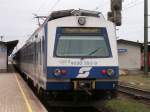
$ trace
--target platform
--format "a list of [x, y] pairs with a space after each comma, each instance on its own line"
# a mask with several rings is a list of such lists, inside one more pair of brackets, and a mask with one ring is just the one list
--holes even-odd
[[40, 102], [38, 99], [31, 90], [20, 76], [18, 73], [12, 72], [14, 73], [0, 73], [0, 112], [47, 112], [47, 111], [44, 107]]

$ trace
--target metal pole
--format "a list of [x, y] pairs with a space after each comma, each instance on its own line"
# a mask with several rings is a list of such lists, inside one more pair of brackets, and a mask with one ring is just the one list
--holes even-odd
[[2, 36], [1, 36], [0, 37], [2, 42], [4, 37]]
[[144, 75], [148, 75], [148, 0], [144, 0]]

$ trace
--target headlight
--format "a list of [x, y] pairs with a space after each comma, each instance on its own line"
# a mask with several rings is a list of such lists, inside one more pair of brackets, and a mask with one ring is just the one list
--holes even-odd
[[103, 69], [101, 72], [101, 74], [106, 75], [107, 74], [107, 70]]
[[85, 25], [86, 22], [86, 18], [84, 17], [79, 17], [78, 22], [80, 25]]
[[107, 74], [110, 76], [114, 74], [114, 70], [112, 69], [107, 69]]
[[61, 75], [61, 70], [59, 69], [55, 69], [54, 71], [54, 75], [57, 76]]
[[56, 76], [65, 75], [67, 74], [67, 71], [62, 69], [63, 70], [59, 69], [55, 69], [54, 72], [55, 77]]

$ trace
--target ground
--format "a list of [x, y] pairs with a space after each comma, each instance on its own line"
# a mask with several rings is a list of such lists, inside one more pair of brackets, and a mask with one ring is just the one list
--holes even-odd
[[105, 105], [105, 108], [108, 109], [109, 112], [150, 112], [150, 108], [146, 105], [142, 103], [138, 102], [135, 100], [130, 99], [126, 98], [127, 99], [121, 98], [116, 99], [108, 100]]
[[132, 86], [137, 88], [146, 90], [150, 91], [150, 76], [144, 76], [144, 74], [142, 73], [136, 73], [138, 74], [133, 74], [121, 75], [119, 78], [119, 82], [122, 83], [128, 84]]
[[[149, 103], [147, 104], [145, 104], [135, 99], [129, 97], [129, 98], [124, 96], [123, 94], [123, 96], [119, 94], [118, 97], [118, 98], [106, 101], [105, 106], [105, 108], [107, 108], [109, 112], [150, 112], [150, 108]], [[137, 71], [133, 73], [131, 72], [126, 72], [126, 74], [122, 75], [120, 75], [119, 79], [119, 83], [135, 87], [136, 88], [150, 91], [150, 76], [144, 76], [143, 72], [141, 71]]]

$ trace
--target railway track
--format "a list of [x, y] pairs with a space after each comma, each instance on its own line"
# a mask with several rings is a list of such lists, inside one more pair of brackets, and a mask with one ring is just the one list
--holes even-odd
[[128, 85], [120, 84], [118, 86], [118, 92], [124, 93], [130, 95], [134, 96], [136, 98], [148, 100], [150, 100], [150, 91], [139, 89]]
[[77, 108], [73, 107], [57, 107], [53, 108], [48, 108], [48, 112], [103, 112], [105, 111], [100, 111], [93, 107], [75, 107]]
[[[109, 111], [105, 109], [102, 104], [104, 103], [103, 101], [93, 102], [75, 102], [65, 101], [67, 102], [63, 101], [62, 102], [60, 101], [54, 101], [48, 100], [46, 99], [48, 98], [44, 99], [37, 94], [35, 89], [31, 83], [29, 82], [27, 82], [28, 86], [31, 88], [34, 93], [39, 99], [43, 105], [44, 105], [48, 112], [85, 112], [83, 111], [88, 112], [107, 112]], [[27, 81], [23, 75], [21, 75], [24, 80]]]
[[49, 112], [85, 112], [83, 111], [88, 112], [109, 112], [103, 107], [103, 103], [105, 103], [101, 101], [97, 102], [78, 102], [62, 101], [63, 102], [59, 101], [61, 102], [53, 101], [55, 102], [49, 101], [47, 102], [43, 102], [46, 104], [44, 104]]

